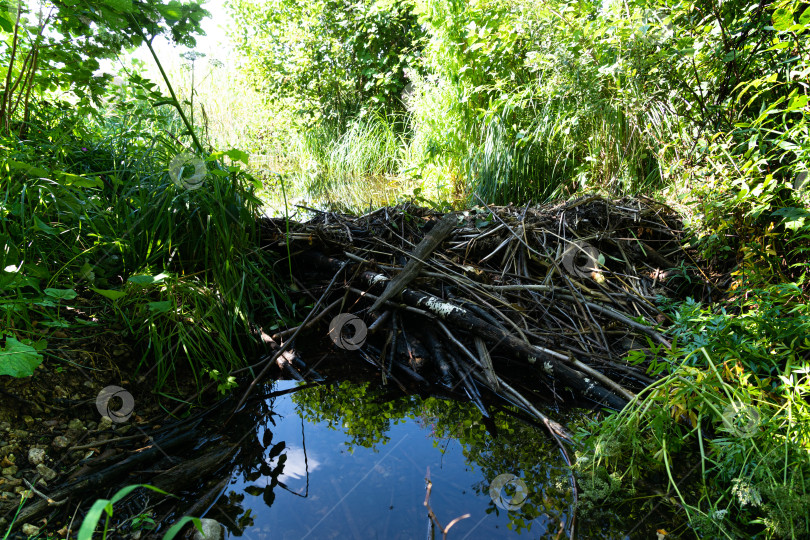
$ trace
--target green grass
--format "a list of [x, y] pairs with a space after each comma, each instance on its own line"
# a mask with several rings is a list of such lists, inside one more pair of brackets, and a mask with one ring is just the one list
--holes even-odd
[[271, 259], [257, 247], [257, 219], [261, 205], [254, 193], [256, 182], [235, 163], [246, 157], [239, 152], [198, 157], [207, 172], [201, 189], [187, 189], [172, 179], [167, 168], [174, 157], [188, 151], [165, 128], [178, 124], [170, 109], [153, 109], [137, 98], [112, 103], [89, 121], [67, 107], [44, 110], [29, 127], [27, 140], [8, 138], [0, 142], [6, 151], [0, 166], [3, 187], [0, 211], [0, 243], [3, 247], [0, 299], [7, 330], [33, 341], [39, 337], [32, 320], [46, 318], [67, 325], [48, 301], [46, 288], [77, 291], [97, 302], [94, 308], [104, 319], [122, 322], [140, 348], [140, 372], [156, 370], [156, 389], [167, 387], [184, 364], [198, 383], [206, 370], [227, 373], [239, 367], [259, 346], [254, 336], [258, 317], [271, 323], [286, 316], [286, 298], [273, 276]]

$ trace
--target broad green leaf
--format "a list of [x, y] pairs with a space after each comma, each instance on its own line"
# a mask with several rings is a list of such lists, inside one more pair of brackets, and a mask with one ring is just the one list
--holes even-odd
[[775, 30], [782, 31], [789, 29], [793, 24], [793, 12], [784, 8], [780, 8], [775, 10], [773, 14], [773, 26]]
[[7, 160], [6, 162], [10, 168], [23, 171], [28, 174], [34, 176], [43, 177], [48, 175], [48, 171], [42, 168], [31, 165], [26, 163], [13, 160]]
[[103, 181], [99, 178], [90, 178], [69, 173], [59, 171], [54, 174], [57, 180], [64, 185], [83, 188], [103, 187]]
[[808, 95], [795, 95], [790, 101], [786, 109], [787, 112], [793, 111], [804, 108], [808, 103]]
[[34, 347], [25, 344], [12, 337], [7, 337], [5, 347], [0, 348], [0, 375], [9, 375], [16, 378], [27, 377], [33, 375], [34, 371], [41, 363], [44, 360]]
[[105, 4], [112, 9], [120, 13], [131, 13], [133, 10], [133, 5], [132, 0], [105, 0]]
[[105, 297], [114, 301], [118, 300], [126, 296], [127, 294], [126, 292], [115, 290], [100, 289], [96, 288], [90, 288], [95, 292]]
[[55, 229], [44, 223], [38, 216], [34, 216], [35, 229], [39, 230], [45, 233], [45, 234], [52, 235], [56, 234]]
[[167, 312], [171, 309], [172, 305], [172, 301], [159, 301], [155, 302], [148, 302], [147, 305], [150, 311], [157, 313], [163, 313]]
[[45, 294], [53, 298], [61, 300], [71, 300], [77, 297], [77, 293], [72, 289], [66, 289], [46, 288], [44, 291]]
[[5, 32], [13, 32], [14, 23], [5, 18], [4, 14], [0, 14], [0, 30], [4, 31]]
[[249, 154], [243, 151], [236, 149], [232, 149], [224, 153], [232, 160], [235, 161], [242, 161], [245, 165], [249, 165]]

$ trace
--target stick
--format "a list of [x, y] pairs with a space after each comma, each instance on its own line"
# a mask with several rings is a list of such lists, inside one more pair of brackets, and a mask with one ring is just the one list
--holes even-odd
[[446, 214], [427, 234], [412, 252], [411, 258], [403, 269], [393, 280], [389, 282], [385, 290], [369, 310], [374, 312], [385, 302], [396, 296], [405, 289], [410, 282], [417, 277], [426, 259], [452, 231], [457, 221], [457, 217], [453, 214]]

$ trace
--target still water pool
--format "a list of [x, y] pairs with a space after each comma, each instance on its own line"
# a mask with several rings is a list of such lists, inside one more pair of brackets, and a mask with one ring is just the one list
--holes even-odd
[[[259, 407], [243, 412], [233, 430], [243, 432], [242, 450], [227, 490], [207, 515], [225, 524], [231, 537], [254, 539], [331, 539], [336, 538], [387, 539], [442, 538], [441, 528], [464, 516], [449, 529], [449, 539], [528, 538], [567, 538], [572, 517], [572, 493], [569, 473], [558, 447], [541, 429], [501, 412], [495, 415], [496, 437], [482, 424], [481, 414], [473, 405], [437, 398], [402, 394], [372, 383], [343, 383], [297, 390], [297, 383], [278, 380], [273, 393], [290, 392], [264, 400]], [[619, 520], [612, 513], [591, 511], [576, 513], [576, 538], [651, 537], [633, 533], [651, 530], [639, 520]], [[436, 519], [431, 521], [425, 505], [427, 478], [431, 485], [429, 505]]]

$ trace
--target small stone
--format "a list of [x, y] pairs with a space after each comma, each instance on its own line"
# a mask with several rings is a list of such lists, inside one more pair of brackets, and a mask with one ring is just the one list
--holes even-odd
[[8, 456], [4, 456], [0, 462], [0, 468], [10, 467], [10, 466], [14, 465], [16, 460], [14, 455], [13, 454]]
[[104, 431], [110, 429], [113, 423], [111, 419], [107, 416], [103, 416], [99, 422], [98, 427], [97, 429], [100, 431]]
[[67, 437], [63, 436], [58, 436], [53, 439], [52, 444], [55, 448], [63, 449], [68, 447], [70, 445], [70, 441]]
[[76, 430], [80, 430], [78, 431], [84, 430], [84, 425], [82, 421], [78, 419], [74, 419], [69, 422], [68, 427], [69, 429]]
[[50, 481], [56, 478], [57, 474], [56, 472], [43, 464], [39, 464], [36, 468], [37, 472], [47, 481]]
[[35, 421], [33, 417], [29, 415], [24, 415], [23, 418], [24, 423], [30, 428], [32, 427]]
[[132, 425], [127, 424], [120, 427], [115, 430], [116, 433], [120, 435], [124, 435], [125, 434], [130, 430], [131, 426]]
[[3, 479], [4, 481], [4, 487], [10, 488], [18, 486], [20, 486], [23, 484], [23, 480], [18, 478], [12, 478], [8, 479]]
[[39, 448], [30, 448], [28, 454], [28, 461], [33, 465], [37, 465], [41, 464], [45, 461], [46, 453], [45, 449]]
[[29, 433], [28, 431], [20, 429], [16, 430], [15, 429], [12, 433], [13, 436], [19, 439], [23, 439], [28, 437]]
[[96, 422], [90, 421], [89, 423], [88, 421], [85, 427], [89, 430], [94, 430], [96, 429], [98, 424]]
[[13, 476], [17, 473], [18, 469], [17, 465], [13, 465], [8, 467], [3, 468], [0, 472], [3, 476], [9, 476], [9, 477]]
[[8, 431], [12, 428], [11, 427], [10, 423], [6, 422], [0, 422], [0, 431]]
[[54, 392], [57, 398], [67, 398], [68, 396], [68, 392], [62, 387], [58, 385], [54, 387]]
[[24, 535], [31, 536], [35, 536], [39, 534], [39, 528], [33, 525], [29, 524], [23, 524], [21, 528], [21, 530]]
[[216, 520], [208, 518], [200, 519], [202, 532], [196, 529], [193, 538], [195, 540], [221, 540], [223, 537], [223, 526]]

